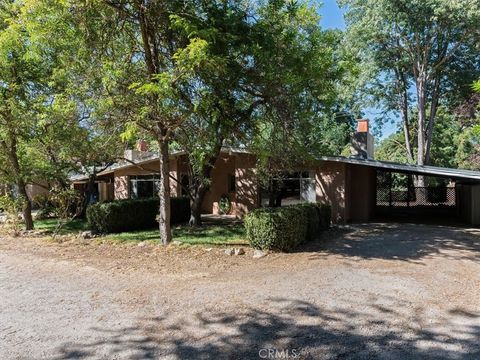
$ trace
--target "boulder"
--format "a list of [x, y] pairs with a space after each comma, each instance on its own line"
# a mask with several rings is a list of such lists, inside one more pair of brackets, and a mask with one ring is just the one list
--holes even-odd
[[234, 249], [234, 253], [236, 256], [240, 255], [244, 255], [245, 253], [244, 249], [242, 248], [236, 248]]
[[254, 251], [253, 258], [261, 258], [266, 256], [267, 254], [267, 253], [261, 250], [257, 249]]
[[94, 235], [92, 231], [85, 231], [81, 233], [81, 238], [84, 239], [91, 239], [95, 236]]
[[234, 255], [235, 252], [233, 248], [229, 248], [231, 249], [225, 249], [225, 254], [230, 256]]

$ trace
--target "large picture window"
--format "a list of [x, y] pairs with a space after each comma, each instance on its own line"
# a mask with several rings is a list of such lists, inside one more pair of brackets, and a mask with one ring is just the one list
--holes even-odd
[[154, 197], [158, 196], [159, 186], [159, 182], [160, 180], [158, 175], [135, 175], [130, 177], [130, 198], [147, 198]]
[[308, 202], [314, 202], [316, 198], [314, 175], [307, 172], [296, 172], [292, 173], [284, 173], [270, 180], [268, 187], [262, 188], [260, 192], [261, 198], [261, 206], [272, 206], [276, 207]]

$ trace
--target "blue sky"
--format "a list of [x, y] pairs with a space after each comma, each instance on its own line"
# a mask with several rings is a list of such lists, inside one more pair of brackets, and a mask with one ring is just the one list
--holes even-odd
[[345, 29], [345, 24], [343, 16], [343, 12], [338, 6], [336, 0], [324, 0], [322, 6], [320, 10], [321, 16], [321, 23], [322, 27], [327, 28], [332, 28]]
[[[345, 30], [345, 23], [343, 15], [344, 11], [340, 9], [336, 1], [337, 0], [324, 0], [322, 6], [320, 10], [321, 20], [321, 26], [324, 28], [340, 29]], [[381, 139], [385, 138], [396, 130], [397, 124], [388, 123], [383, 126]], [[376, 109], [370, 108], [363, 109], [366, 118], [373, 120], [377, 113]]]

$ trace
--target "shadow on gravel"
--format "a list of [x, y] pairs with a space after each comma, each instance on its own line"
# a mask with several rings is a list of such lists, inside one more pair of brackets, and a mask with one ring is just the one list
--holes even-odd
[[92, 337], [100, 340], [89, 343], [67, 343], [59, 350], [57, 359], [103, 358], [110, 359], [263, 359], [417, 359], [475, 359], [480, 357], [480, 346], [478, 342], [480, 335], [480, 314], [457, 308], [431, 319], [422, 308], [406, 314], [400, 300], [384, 296], [381, 300], [372, 299], [372, 303], [345, 308], [341, 307], [325, 309], [303, 301], [272, 298], [267, 310], [249, 309], [226, 313], [210, 310], [189, 318], [176, 314], [163, 314], [162, 316], [138, 320], [138, 326], [118, 329], [92, 329]]
[[432, 225], [404, 224], [387, 224], [370, 223], [366, 224], [355, 224], [321, 233], [321, 239], [305, 245], [300, 251], [316, 253], [314, 257], [321, 257], [330, 254], [336, 254], [348, 257], [355, 257], [371, 259], [402, 260], [416, 262], [426, 256], [439, 256], [451, 259], [466, 259], [480, 262], [480, 234], [478, 229]]

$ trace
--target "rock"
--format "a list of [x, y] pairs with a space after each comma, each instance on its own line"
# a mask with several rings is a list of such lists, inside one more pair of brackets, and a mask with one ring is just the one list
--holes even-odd
[[148, 244], [144, 241], [143, 241], [137, 244], [139, 245], [136, 246], [140, 247], [144, 247]]
[[225, 249], [225, 254], [230, 256], [234, 255], [235, 252], [234, 249]]
[[234, 249], [234, 253], [236, 256], [240, 255], [244, 255], [245, 253], [244, 249], [242, 248], [236, 248]]
[[182, 242], [181, 242], [177, 240], [176, 241], [172, 241], [172, 245], [178, 246], [182, 245]]
[[92, 231], [85, 231], [81, 233], [81, 238], [86, 239], [90, 239], [94, 237], [94, 233], [93, 235]]
[[210, 252], [214, 249], [212, 248], [206, 248], [205, 250], [206, 252]]
[[254, 252], [253, 258], [261, 258], [266, 256], [267, 254], [267, 253], [261, 250], [256, 249]]

